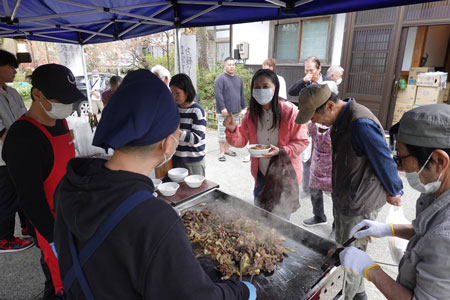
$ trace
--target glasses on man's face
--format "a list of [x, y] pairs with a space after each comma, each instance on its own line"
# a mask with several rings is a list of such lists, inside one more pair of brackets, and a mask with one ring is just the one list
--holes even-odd
[[412, 154], [407, 154], [409, 155], [402, 156], [394, 155], [393, 158], [398, 167], [401, 167], [402, 165], [402, 160], [408, 157], [412, 156]]

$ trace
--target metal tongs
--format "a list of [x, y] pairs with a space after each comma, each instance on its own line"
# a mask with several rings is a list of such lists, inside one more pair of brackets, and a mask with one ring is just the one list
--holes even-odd
[[242, 274], [244, 261], [243, 258], [244, 258], [242, 254], [240, 261], [240, 281], [242, 281]]
[[[341, 264], [340, 260], [339, 255], [344, 249], [352, 244], [356, 239], [353, 235], [352, 237], [345, 241], [342, 245], [343, 246], [338, 246], [335, 250], [331, 249], [329, 250], [324, 263], [321, 267], [323, 271], [327, 270], [334, 266], [338, 266]], [[358, 230], [359, 231], [360, 231], [368, 229], [368, 226], [365, 226]]]

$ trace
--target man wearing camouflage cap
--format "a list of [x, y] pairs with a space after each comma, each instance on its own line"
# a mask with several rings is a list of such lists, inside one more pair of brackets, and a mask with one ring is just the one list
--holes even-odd
[[[342, 100], [335, 94], [330, 91], [328, 85], [310, 85], [301, 90], [299, 97], [299, 111], [296, 122], [302, 124], [310, 121], [331, 127], [330, 132], [332, 143], [332, 186], [333, 192], [332, 197], [336, 228], [336, 241], [342, 244], [348, 237], [352, 228], [364, 219], [375, 220], [383, 205], [387, 202], [398, 205], [401, 203], [402, 187], [402, 182], [398, 175], [395, 163], [390, 154], [390, 150], [386, 143], [384, 136], [384, 131], [378, 120], [370, 110], [350, 98]], [[367, 299], [364, 287], [363, 278], [357, 275], [348, 274], [345, 292], [345, 299]], [[358, 241], [354, 243], [357, 247], [366, 250], [367, 246]]]

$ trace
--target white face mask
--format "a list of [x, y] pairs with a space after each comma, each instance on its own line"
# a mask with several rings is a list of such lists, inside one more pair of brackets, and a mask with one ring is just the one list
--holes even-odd
[[253, 98], [261, 105], [269, 104], [273, 97], [273, 89], [271, 88], [267, 88], [263, 89], [253, 89], [252, 92]]
[[342, 78], [340, 78], [336, 80], [336, 84], [339, 85], [342, 83]]
[[425, 184], [422, 183], [420, 179], [419, 175], [423, 170], [432, 156], [432, 152], [422, 167], [418, 172], [414, 172], [406, 173], [406, 177], [408, 181], [412, 188], [422, 193], [426, 194], [430, 194], [434, 193], [438, 191], [441, 185], [440, 179], [442, 175], [442, 173], [439, 175], [436, 181]]
[[[160, 167], [170, 160], [172, 158], [176, 151], [177, 146], [178, 148], [179, 142], [171, 133], [170, 137], [174, 139], [177, 145], [175, 148], [175, 151], [171, 154], [169, 158], [167, 158], [165, 153], [163, 153], [164, 157], [164, 160], [154, 168], [158, 168]], [[164, 146], [165, 139], [162, 143], [162, 146]]]
[[51, 105], [51, 110], [47, 111], [42, 104], [42, 102], [40, 102], [40, 104], [45, 112], [50, 118], [55, 119], [64, 119], [71, 115], [72, 111], [73, 111], [72, 106], [72, 104], [54, 103], [47, 100]]

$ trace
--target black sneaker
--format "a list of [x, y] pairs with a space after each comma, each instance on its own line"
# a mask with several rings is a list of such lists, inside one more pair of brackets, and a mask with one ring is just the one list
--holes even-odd
[[25, 250], [34, 246], [34, 242], [32, 241], [24, 240], [16, 237], [11, 240], [0, 240], [0, 253], [8, 253], [17, 252]]
[[314, 216], [311, 218], [307, 219], [303, 221], [303, 225], [309, 227], [321, 225], [325, 225], [327, 224], [327, 220], [326, 219], [324, 220], [319, 218], [315, 216]]

